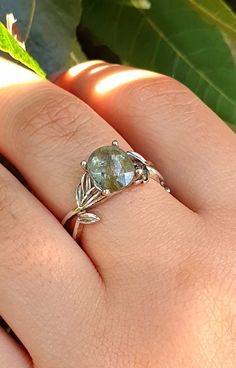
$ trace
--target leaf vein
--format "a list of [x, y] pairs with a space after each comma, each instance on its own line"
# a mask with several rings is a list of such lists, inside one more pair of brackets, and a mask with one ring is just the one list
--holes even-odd
[[235, 102], [230, 98], [219, 88], [202, 72], [195, 68], [194, 64], [183, 55], [181, 51], [177, 48], [175, 46], [161, 30], [149, 17], [145, 15], [145, 14], [141, 9], [137, 9], [143, 16], [146, 20], [147, 24], [156, 32], [160, 35], [160, 36], [177, 55], [191, 68], [195, 70], [196, 73], [216, 91], [224, 97], [227, 101], [233, 105], [235, 105]]
[[[201, 12], [205, 14], [210, 18], [224, 27], [232, 32], [236, 35], [236, 29], [231, 27], [228, 23], [224, 22], [218, 17], [217, 16], [216, 17], [217, 13], [214, 14], [210, 12], [203, 6], [202, 6], [194, 0], [189, 0], [189, 1], [194, 7], [198, 8]], [[224, 8], [231, 13], [230, 9], [226, 5], [226, 4], [219, 0]], [[236, 19], [235, 17], [235, 21], [236, 23]], [[233, 16], [233, 13], [232, 14]]]

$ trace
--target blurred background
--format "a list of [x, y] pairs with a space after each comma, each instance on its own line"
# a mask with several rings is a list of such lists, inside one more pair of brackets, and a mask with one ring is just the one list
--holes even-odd
[[[9, 31], [19, 41], [24, 42], [27, 51], [40, 65], [43, 70], [49, 75], [74, 65], [88, 59], [101, 59], [114, 63], [120, 63], [153, 70], [174, 77], [189, 87], [227, 123], [236, 131], [236, 0], [83, 0], [0, 0], [0, 21], [6, 26], [6, 15], [12, 13], [17, 22], [7, 27]], [[0, 31], [0, 49], [8, 52], [6, 45], [1, 47], [1, 29]]]

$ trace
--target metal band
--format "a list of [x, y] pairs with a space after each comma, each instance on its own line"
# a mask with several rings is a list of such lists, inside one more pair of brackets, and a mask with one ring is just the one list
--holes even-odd
[[[74, 210], [70, 211], [62, 220], [62, 225], [66, 226], [71, 219], [75, 217], [75, 222], [73, 232], [73, 238], [77, 240], [79, 228], [81, 224], [91, 224], [96, 222], [101, 219], [95, 214], [87, 211], [92, 207], [100, 202], [105, 200], [119, 192], [111, 193], [106, 190], [102, 190], [97, 187], [94, 181], [91, 176], [87, 170], [86, 165], [87, 165], [86, 161], [82, 161], [81, 165], [85, 170], [80, 182], [76, 189], [75, 193], [77, 206]], [[150, 161], [145, 160], [141, 155], [136, 152], [132, 151], [128, 151], [127, 154], [133, 162], [135, 166], [135, 175], [132, 183], [122, 190], [126, 189], [128, 186], [140, 184], [148, 182], [150, 178], [158, 182], [164, 189], [166, 191], [170, 193], [170, 189], [166, 185], [163, 177]], [[118, 146], [118, 142], [114, 140], [112, 144]]]

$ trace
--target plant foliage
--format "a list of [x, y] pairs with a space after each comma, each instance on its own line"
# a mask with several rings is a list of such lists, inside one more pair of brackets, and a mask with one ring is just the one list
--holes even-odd
[[27, 53], [17, 41], [8, 31], [4, 25], [0, 22], [0, 50], [1, 50], [7, 53], [15, 59], [31, 69], [41, 77], [45, 77], [45, 73], [44, 72], [40, 67], [38, 63]]
[[[69, 2], [58, 0], [2, 0], [0, 4], [0, 18], [3, 23], [6, 13], [12, 12], [18, 20], [18, 25], [23, 38], [27, 38], [26, 46], [31, 55], [35, 58], [48, 74], [62, 69], [89, 58], [100, 58], [113, 62], [121, 62], [127, 65], [150, 69], [173, 77], [186, 85], [191, 89], [222, 118], [231, 125], [236, 125], [236, 17], [232, 8], [223, 0], [84, 0], [73, 0]], [[233, 1], [228, 0], [229, 4], [233, 6]], [[0, 41], [3, 33], [0, 29]], [[10, 54], [16, 58], [14, 51]]]
[[236, 18], [232, 11], [220, 0], [149, 0], [149, 7], [139, 6], [137, 0], [135, 6], [133, 1], [121, 0], [83, 0], [84, 9], [79, 30], [79, 36], [90, 32], [90, 40], [94, 43], [94, 47], [105, 44], [118, 55], [123, 63], [149, 69], [172, 76], [188, 86], [206, 103], [222, 117], [225, 121], [236, 124], [236, 67], [235, 63], [236, 33]]

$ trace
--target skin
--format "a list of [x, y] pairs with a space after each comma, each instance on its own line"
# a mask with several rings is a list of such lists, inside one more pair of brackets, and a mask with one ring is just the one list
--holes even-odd
[[[233, 368], [236, 364], [236, 256], [235, 246], [236, 226], [236, 136], [218, 117], [184, 86], [168, 77], [98, 61], [65, 73], [55, 81], [61, 88], [46, 80], [42, 81], [21, 67], [2, 61], [0, 77], [5, 83], [0, 90], [0, 152], [16, 166], [32, 189], [32, 193], [26, 189], [1, 165], [0, 172], [0, 314], [7, 322], [21, 341], [20, 346], [4, 333], [0, 332], [0, 366], [4, 368], [178, 368]], [[130, 188], [92, 209], [102, 219], [99, 223], [85, 226], [77, 244], [59, 223], [68, 211], [75, 207], [74, 190], [82, 173], [79, 163], [97, 147], [110, 144], [116, 138], [124, 150], [132, 148], [152, 161], [164, 176], [171, 189], [171, 196], [154, 182]], [[106, 88], [101, 88], [101, 81], [116, 75], [116, 83], [112, 79]]]

